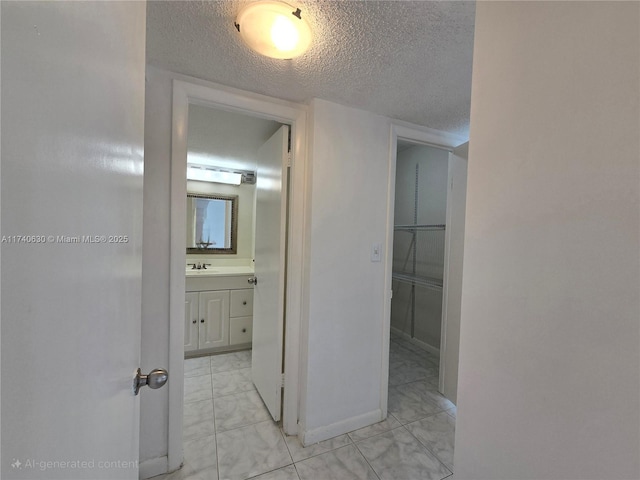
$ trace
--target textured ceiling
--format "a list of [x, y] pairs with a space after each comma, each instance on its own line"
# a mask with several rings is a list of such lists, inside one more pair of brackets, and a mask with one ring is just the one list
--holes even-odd
[[151, 65], [222, 84], [296, 102], [305, 102], [315, 97], [468, 137], [475, 3], [459, 1], [420, 1], [292, 0], [287, 2], [300, 8], [311, 25], [314, 36], [312, 47], [302, 56], [292, 60], [275, 60], [260, 56], [245, 47], [233, 25], [234, 18], [247, 0], [191, 1], [155, 1], [147, 3], [147, 61]]

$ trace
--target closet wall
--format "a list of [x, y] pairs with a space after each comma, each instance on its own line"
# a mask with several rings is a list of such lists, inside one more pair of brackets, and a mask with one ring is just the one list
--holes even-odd
[[[444, 228], [414, 228], [410, 225], [444, 225], [446, 221], [446, 209], [448, 170], [448, 152], [432, 147], [399, 143], [397, 158], [394, 220], [395, 226], [393, 252], [393, 295], [391, 307], [391, 327], [393, 332], [412, 338], [432, 350], [438, 350], [440, 346], [442, 303], [442, 282], [444, 255]], [[416, 259], [414, 268], [414, 240]]]

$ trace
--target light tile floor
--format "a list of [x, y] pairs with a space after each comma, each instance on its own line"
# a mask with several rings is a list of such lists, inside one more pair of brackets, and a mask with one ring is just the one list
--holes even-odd
[[438, 358], [407, 341], [391, 334], [388, 417], [385, 421], [304, 448], [295, 436], [287, 436], [271, 418], [250, 379], [251, 351], [244, 351], [185, 360], [184, 465], [179, 471], [153, 478], [156, 480], [316, 480], [421, 480], [440, 480], [452, 475], [455, 422], [455, 406], [437, 392]]

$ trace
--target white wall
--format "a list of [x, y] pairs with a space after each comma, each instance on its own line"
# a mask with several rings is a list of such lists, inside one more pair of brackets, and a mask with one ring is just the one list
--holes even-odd
[[454, 476], [459, 479], [640, 479], [640, 304], [640, 222], [639, 143], [640, 119], [640, 2], [479, 2], [477, 6], [463, 286], [459, 384]]
[[382, 333], [384, 301], [384, 262], [371, 263], [371, 244], [384, 243], [386, 236], [386, 221], [390, 126], [388, 118], [321, 100], [313, 100], [311, 104], [310, 153], [310, 201], [311, 215], [309, 221], [310, 245], [307, 276], [308, 324], [302, 328], [308, 335], [308, 358], [303, 359], [301, 388], [302, 396], [300, 418], [305, 442], [312, 442], [328, 433], [338, 434], [380, 419]]

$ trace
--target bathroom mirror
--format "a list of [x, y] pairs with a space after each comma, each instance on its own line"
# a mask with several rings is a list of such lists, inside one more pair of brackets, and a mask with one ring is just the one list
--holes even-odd
[[187, 193], [187, 254], [237, 254], [237, 229], [238, 207], [238, 196], [193, 194]]

